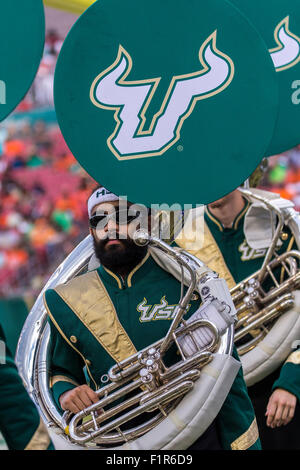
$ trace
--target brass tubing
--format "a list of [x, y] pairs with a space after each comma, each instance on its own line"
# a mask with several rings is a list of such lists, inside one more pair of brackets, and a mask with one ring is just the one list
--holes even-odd
[[168, 380], [181, 373], [192, 367], [198, 367], [203, 364], [210, 361], [212, 358], [212, 354], [209, 352], [198, 352], [197, 354], [188, 359], [183, 362], [178, 362], [180, 363], [176, 364], [163, 373], [160, 373], [160, 379], [163, 381]]
[[240, 327], [249, 319], [253, 318], [253, 314], [251, 313], [249, 313], [249, 314], [241, 318], [236, 322], [235, 327], [236, 330]]
[[279, 308], [280, 310], [280, 307], [284, 301], [288, 300], [292, 300], [293, 302], [293, 298], [292, 294], [288, 293], [276, 299], [271, 303], [252, 316], [252, 318], [245, 321], [245, 323], [251, 324], [249, 323], [251, 323], [257, 319], [263, 317], [267, 314], [269, 310], [275, 308]]
[[[287, 310], [287, 309], [292, 307], [294, 303], [293, 300], [287, 300], [282, 303], [281, 302], [280, 308], [275, 307], [270, 310], [269, 311], [270, 307], [268, 307], [261, 312], [259, 313], [261, 313], [257, 319], [250, 324], [245, 327], [238, 332], [235, 333], [234, 340], [236, 341], [240, 339], [245, 335], [252, 330], [257, 328], [263, 324], [264, 322], [269, 321], [279, 315], [282, 311]], [[266, 314], [262, 313], [262, 312], [267, 312]]]
[[156, 390], [152, 392], [146, 394], [141, 398], [140, 403], [143, 404], [154, 398], [170, 388], [171, 387], [175, 386], [185, 380], [190, 380], [194, 381], [198, 379], [200, 375], [200, 371], [195, 369], [196, 370], [191, 370], [184, 373], [178, 377], [166, 384], [160, 387]]
[[[78, 436], [76, 433], [76, 426], [78, 422], [82, 417], [79, 413], [74, 416], [70, 423], [69, 428], [69, 432], [71, 437], [75, 442], [82, 443], [86, 442], [93, 439], [101, 434], [104, 434], [110, 431], [143, 413], [150, 410], [155, 405], [160, 403], [162, 397], [158, 397], [145, 404], [141, 405], [135, 409], [130, 411], [126, 413], [122, 416], [111, 422], [105, 425], [100, 429], [92, 432], [85, 436]], [[169, 391], [164, 394], [164, 397], [170, 401], [173, 397], [177, 397], [179, 392], [184, 389], [182, 393], [186, 392], [186, 387], [190, 388], [190, 386], [193, 386], [193, 382], [184, 382], [178, 386], [177, 386], [175, 390]]]
[[288, 279], [281, 284], [278, 288], [274, 289], [274, 291], [271, 291], [262, 299], [263, 303], [266, 303], [273, 299], [273, 298], [277, 297], [287, 290], [291, 291], [297, 289], [295, 288], [299, 288], [300, 280], [300, 272], [296, 274], [298, 275], [293, 276], [293, 278]]
[[237, 351], [240, 356], [241, 356], [246, 353], [255, 348], [259, 341], [260, 342], [263, 337], [265, 337], [267, 333], [263, 331], [261, 331], [256, 337], [249, 341], [245, 344], [238, 347], [237, 346]]
[[125, 395], [125, 394], [129, 393], [133, 391], [142, 385], [143, 385], [141, 379], [138, 379], [128, 385], [125, 386], [121, 389], [115, 392], [110, 395], [105, 397], [98, 402], [92, 405], [91, 405], [78, 413], [79, 419], [83, 418], [91, 412], [108, 405], [109, 404]]
[[[101, 423], [122, 411], [123, 411], [129, 407], [134, 405], [137, 403], [139, 403], [144, 394], [144, 392], [142, 392], [127, 400], [121, 404], [114, 407], [108, 410], [96, 417], [96, 421], [97, 425]], [[91, 420], [78, 426], [77, 431], [78, 433], [87, 431], [88, 430], [92, 427], [93, 427], [93, 420]]]
[[180, 383], [176, 389], [174, 390], [167, 390], [162, 393], [162, 394], [155, 397], [149, 401], [147, 403], [148, 407], [147, 411], [152, 412], [160, 406], [165, 405], [172, 400], [179, 398], [181, 395], [185, 394], [193, 388], [193, 381], [185, 381], [181, 383]]
[[261, 268], [258, 275], [258, 280], [261, 281], [264, 277], [266, 268], [270, 261], [275, 249], [281, 232], [284, 225], [284, 219], [282, 213], [279, 208], [276, 207], [276, 205], [259, 195], [251, 193], [251, 191], [242, 188], [241, 192], [248, 196], [253, 197], [259, 201], [264, 203], [267, 208], [271, 211], [271, 215], [274, 211], [278, 218], [278, 222], [271, 244], [268, 249]]

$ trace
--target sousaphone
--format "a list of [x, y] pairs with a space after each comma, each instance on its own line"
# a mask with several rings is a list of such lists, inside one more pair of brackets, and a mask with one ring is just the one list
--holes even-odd
[[[242, 363], [245, 381], [248, 386], [260, 381], [284, 363], [300, 338], [300, 273], [299, 269], [300, 253], [300, 219], [299, 212], [295, 211], [293, 202], [282, 198], [278, 194], [250, 187], [238, 189], [251, 204], [245, 216], [244, 231], [247, 244], [252, 250], [262, 257], [262, 266], [257, 272], [253, 273], [241, 282], [231, 288], [230, 292], [237, 311], [238, 320], [235, 326], [234, 340]], [[196, 256], [205, 259], [210, 268], [217, 270], [216, 258], [209, 251], [203, 240], [207, 236], [204, 224], [204, 206], [191, 210], [186, 222], [185, 228], [190, 237], [189, 241], [179, 235], [176, 240], [181, 247]], [[282, 243], [290, 239], [286, 251], [282, 253]], [[198, 233], [195, 227], [196, 222], [201, 229], [202, 238]]]
[[[244, 375], [247, 385], [252, 385], [261, 380], [282, 365], [292, 351], [300, 337], [300, 273], [299, 269], [300, 257], [300, 219], [299, 212], [295, 211], [293, 202], [282, 198], [278, 194], [253, 188], [239, 188], [245, 198], [251, 202], [251, 206], [246, 216], [244, 230], [248, 245], [255, 249], [263, 249], [266, 253], [260, 270], [254, 273], [231, 289], [232, 297], [237, 309], [238, 321], [235, 326], [235, 341], [243, 366]], [[292, 234], [286, 252], [278, 254], [283, 242], [287, 240], [288, 236], [287, 227]]]
[[[47, 426], [57, 449], [76, 449], [85, 448], [108, 449], [184, 449], [189, 447], [207, 428], [218, 413], [229, 391], [239, 369], [240, 365], [231, 355], [233, 344], [233, 325], [229, 326], [221, 335], [213, 323], [200, 319], [188, 324], [184, 320], [184, 314], [192, 295], [197, 291], [204, 302], [209, 302], [208, 292], [217, 292], [223, 308], [229, 305], [233, 316], [235, 312], [229, 292], [219, 278], [198, 259], [183, 251], [172, 248], [159, 238], [150, 236], [144, 231], [135, 235], [138, 244], [148, 244], [151, 254], [158, 263], [181, 280], [181, 293], [174, 319], [166, 336], [159, 341], [114, 366], [107, 373], [108, 383], [96, 391], [100, 402], [75, 415], [68, 413], [61, 414], [54, 403], [49, 384], [49, 342], [50, 330], [47, 320], [47, 314], [42, 300], [44, 291], [90, 270], [94, 262], [92, 239], [90, 235], [80, 243], [54, 273], [40, 294], [29, 315], [20, 336], [16, 359], [19, 371], [28, 391]], [[193, 332], [202, 327], [208, 328], [212, 336], [211, 342], [204, 349], [198, 346]], [[164, 356], [170, 345], [177, 347], [180, 359], [176, 364], [166, 367]], [[193, 354], [186, 356], [178, 339], [186, 335], [191, 339], [195, 346]], [[163, 226], [161, 213], [158, 219]], [[184, 283], [188, 289], [184, 295]], [[141, 417], [140, 423], [136, 423], [137, 417]]]

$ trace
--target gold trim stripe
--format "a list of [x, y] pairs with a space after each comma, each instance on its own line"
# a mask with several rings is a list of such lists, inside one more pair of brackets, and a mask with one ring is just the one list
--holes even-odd
[[132, 285], [132, 277], [139, 268], [146, 262], [150, 255], [149, 251], [146, 256], [143, 259], [130, 273], [127, 278], [127, 283], [128, 287], [131, 287]]
[[55, 384], [56, 383], [62, 381], [70, 383], [76, 386], [79, 386], [79, 384], [75, 381], [66, 376], [60, 375], [55, 375], [57, 376], [52, 376], [50, 379], [50, 388], [52, 388]]
[[45, 293], [44, 296], [44, 304], [48, 314], [52, 322], [59, 332], [64, 339], [80, 356], [83, 360], [86, 366], [88, 373], [96, 388], [98, 388], [98, 387], [92, 375], [88, 366], [87, 361], [85, 358], [78, 349], [76, 349], [74, 345], [70, 342], [57, 323], [55, 319], [51, 313], [46, 301], [45, 297]]
[[48, 447], [50, 443], [50, 438], [47, 431], [46, 427], [41, 418], [40, 419], [40, 423], [36, 431], [27, 445], [24, 450], [46, 450]]
[[58, 294], [111, 357], [117, 362], [119, 362], [137, 352], [134, 346], [119, 320], [116, 310], [108, 293], [96, 270], [73, 279], [67, 283], [56, 287], [55, 290]]
[[188, 249], [189, 243], [191, 238], [187, 232], [187, 238], [180, 234], [176, 240], [177, 245], [186, 250], [201, 260], [207, 266], [211, 269], [218, 273], [220, 277], [225, 279], [230, 289], [234, 287], [236, 283], [228, 267], [227, 266], [221, 251], [218, 246], [205, 221], [204, 222], [204, 240], [201, 246], [200, 243], [198, 248], [191, 250]]
[[95, 2], [95, 0], [44, 0], [45, 6], [47, 6], [53, 8], [64, 10], [73, 13], [78, 14], [78, 15], [83, 13], [91, 4]]
[[298, 351], [295, 351], [290, 354], [285, 362], [286, 363], [300, 364], [300, 350], [296, 350]]
[[122, 289], [122, 284], [120, 280], [116, 274], [115, 274], [107, 268], [103, 266], [104, 270], [116, 280], [118, 284], [119, 289]]
[[257, 440], [259, 437], [258, 429], [256, 419], [255, 417], [254, 419], [248, 430], [235, 440], [231, 445], [231, 449], [234, 450], [246, 450], [250, 448]]
[[207, 205], [205, 208], [205, 212], [208, 217], [219, 227], [220, 231], [224, 232], [222, 231], [224, 230], [222, 225], [218, 219], [214, 216], [213, 215], [210, 211]]
[[236, 230], [238, 225], [238, 224], [240, 220], [245, 214], [249, 208], [250, 204], [250, 203], [248, 200], [244, 208], [237, 217], [235, 221], [234, 220], [233, 229]]
[[[237, 228], [238, 224], [241, 219], [245, 214], [249, 208], [251, 202], [247, 201], [244, 208], [241, 211], [237, 216], [233, 223], [232, 227], [235, 231]], [[208, 217], [219, 227], [220, 231], [224, 232], [224, 228], [221, 223], [210, 211], [207, 205], [205, 208], [205, 212]]]

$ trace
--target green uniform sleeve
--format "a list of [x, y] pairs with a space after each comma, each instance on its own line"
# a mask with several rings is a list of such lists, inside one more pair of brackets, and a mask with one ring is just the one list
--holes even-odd
[[63, 393], [76, 387], [86, 383], [85, 376], [83, 370], [84, 364], [77, 352], [73, 350], [60, 334], [54, 325], [51, 320], [49, 320], [51, 332], [50, 339], [50, 368], [51, 372], [50, 385], [55, 402], [59, 410], [63, 411], [60, 406], [59, 399]]
[[275, 381], [273, 385], [272, 390], [273, 391], [278, 388], [286, 390], [296, 396], [300, 403], [300, 350], [299, 350], [292, 353], [282, 367], [280, 373], [279, 378]]
[[53, 397], [59, 411], [63, 412], [60, 406], [59, 399], [63, 393], [76, 387], [86, 383], [85, 376], [83, 370], [84, 366], [84, 362], [78, 353], [67, 341], [54, 319], [55, 315], [52, 314], [57, 305], [56, 300], [56, 295], [54, 291], [50, 290], [45, 292], [45, 304], [47, 308], [49, 316], [50, 332], [50, 387], [52, 391]]
[[[279, 378], [275, 381], [272, 387], [272, 391], [278, 388], [286, 390], [296, 396], [300, 403], [300, 351], [293, 351], [287, 359], [283, 365], [281, 369]], [[288, 233], [289, 237], [287, 241], [283, 243], [283, 245], [279, 253], [283, 253], [288, 250], [298, 250], [298, 247], [290, 230], [287, 226], [284, 230]]]
[[[242, 368], [240, 368], [239, 372], [223, 405], [219, 413], [217, 422], [223, 449], [228, 450], [261, 450], [261, 444], [259, 438], [254, 410], [250, 399], [247, 390], [243, 375]], [[234, 347], [233, 357], [239, 361], [238, 353]]]
[[37, 410], [24, 387], [15, 365], [11, 354], [5, 344], [5, 337], [2, 329], [0, 326], [0, 332], [1, 350], [6, 352], [1, 355], [0, 372], [0, 429], [10, 450], [53, 450], [54, 448], [44, 424], [41, 420]]

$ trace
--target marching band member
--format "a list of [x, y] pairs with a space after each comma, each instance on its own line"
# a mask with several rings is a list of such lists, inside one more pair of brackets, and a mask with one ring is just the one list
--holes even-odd
[[[107, 372], [112, 365], [144, 348], [163, 337], [169, 329], [172, 313], [178, 301], [178, 291], [180, 284], [171, 274], [159, 267], [150, 254], [147, 246], [137, 246], [132, 239], [130, 233], [130, 223], [132, 219], [128, 212], [130, 204], [120, 209], [120, 201], [118, 197], [103, 188], [97, 188], [89, 198], [88, 207], [90, 222], [90, 231], [93, 237], [95, 253], [100, 263], [100, 267], [53, 289], [49, 289], [45, 292], [44, 301], [48, 312], [51, 331], [51, 385], [53, 396], [59, 410], [68, 410], [75, 413], [96, 402], [97, 398], [95, 391], [107, 377]], [[230, 449], [261, 449], [255, 417], [240, 368], [229, 393], [217, 417], [207, 429], [194, 443], [189, 449]], [[192, 301], [186, 319], [199, 309], [200, 299], [198, 294]], [[100, 212], [108, 211], [107, 221], [102, 229], [95, 228], [101, 219]], [[236, 351], [232, 354], [238, 360]], [[122, 213], [125, 209], [125, 221]]]
[[[1, 358], [0, 367], [0, 430], [4, 437], [8, 447], [11, 450], [53, 450], [54, 448], [45, 426], [40, 417], [36, 408], [27, 393], [18, 374], [15, 364], [9, 350], [5, 347], [6, 354]], [[0, 338], [1, 344], [5, 346], [5, 338], [3, 330], [0, 325]]]
[[[198, 257], [209, 267], [226, 280], [229, 289], [261, 268], [267, 249], [253, 249], [248, 244], [244, 232], [245, 218], [251, 206], [250, 202], [243, 197], [238, 189], [218, 200], [206, 206], [204, 214], [204, 242], [202, 247], [191, 252]], [[299, 436], [300, 424], [300, 351], [295, 351], [287, 358], [285, 363], [275, 371], [259, 382], [249, 387], [248, 392], [254, 406], [263, 450], [268, 449], [300, 449], [300, 440]], [[289, 228], [285, 227], [282, 245], [278, 251], [280, 254], [293, 248], [297, 249]], [[177, 244], [187, 250], [184, 242], [176, 240]], [[256, 219], [255, 226], [259, 226], [262, 222]]]

